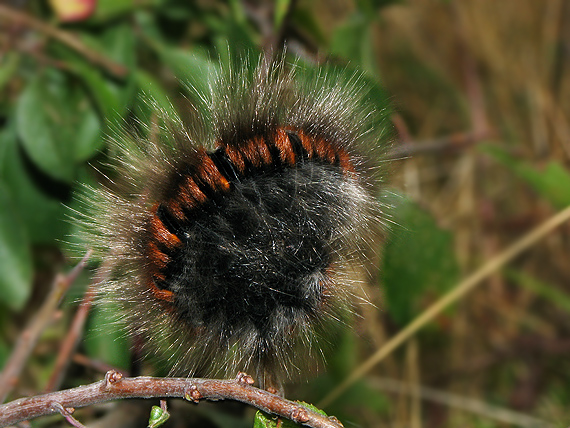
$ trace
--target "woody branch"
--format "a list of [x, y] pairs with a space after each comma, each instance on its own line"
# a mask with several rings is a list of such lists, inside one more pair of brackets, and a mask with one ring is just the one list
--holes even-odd
[[22, 421], [62, 412], [62, 408], [70, 414], [77, 408], [118, 399], [131, 398], [181, 398], [197, 403], [201, 400], [219, 401], [228, 399], [243, 402], [268, 413], [276, 415], [310, 427], [319, 428], [338, 428], [343, 426], [336, 418], [324, 416], [295, 402], [290, 401], [264, 390], [252, 386], [253, 380], [250, 376], [240, 373], [235, 380], [225, 380], [182, 378], [166, 378], [146, 377], [124, 378], [118, 371], [108, 371], [104, 380], [84, 386], [37, 396], [18, 399], [0, 406], [0, 428]]

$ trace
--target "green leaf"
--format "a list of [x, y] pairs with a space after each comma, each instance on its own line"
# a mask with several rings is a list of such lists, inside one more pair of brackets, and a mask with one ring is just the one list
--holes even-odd
[[122, 100], [113, 84], [103, 77], [101, 71], [95, 68], [81, 59], [73, 58], [68, 61], [72, 69], [80, 79], [84, 81], [100, 112], [107, 121], [113, 123], [117, 123], [118, 119], [125, 113], [125, 105], [122, 104]]
[[250, 31], [243, 25], [231, 21], [223, 23], [223, 31], [219, 31], [219, 35], [215, 40], [216, 51], [218, 54], [220, 63], [225, 70], [230, 69], [241, 70], [247, 67], [253, 69], [258, 62], [261, 53]]
[[[134, 12], [133, 17], [136, 28], [140, 31], [142, 36], [147, 40], [151, 47], [157, 49], [157, 47], [165, 43], [165, 36], [162, 32], [157, 22], [157, 15], [146, 9], [140, 8]], [[168, 9], [178, 12], [177, 7]]]
[[19, 214], [15, 208], [7, 187], [4, 182], [0, 182], [0, 229], [0, 300], [10, 308], [16, 311], [21, 309], [29, 298], [31, 291], [33, 268], [32, 256], [30, 248], [30, 243], [26, 231]]
[[302, 28], [304, 33], [305, 33], [310, 37], [319, 45], [324, 45], [327, 43], [327, 39], [324, 34], [317, 18], [310, 8], [302, 4], [298, 4], [292, 9], [291, 19], [292, 23], [298, 28]]
[[98, 117], [93, 110], [85, 111], [83, 119], [79, 121], [77, 130], [76, 131], [76, 143], [74, 149], [74, 162], [77, 164], [90, 159], [99, 152], [104, 145], [105, 140], [103, 138], [101, 134], [101, 123]]
[[53, 48], [56, 55], [64, 59], [76, 76], [81, 79], [84, 83], [105, 121], [105, 125], [110, 125], [110, 131], [113, 131], [115, 127], [127, 113], [135, 98], [137, 87], [132, 71], [136, 70], [137, 56], [137, 40], [131, 27], [127, 23], [111, 26], [97, 37], [85, 32], [80, 33], [82, 42], [101, 55], [118, 64], [122, 64], [131, 72], [119, 79], [112, 79], [101, 69], [95, 67], [75, 52], [61, 46]]
[[135, 78], [145, 100], [148, 101], [164, 112], [168, 117], [172, 118], [174, 122], [180, 120], [178, 113], [170, 101], [164, 90], [156, 79], [149, 74], [141, 70], [137, 70], [135, 73]]
[[20, 60], [20, 56], [19, 52], [13, 51], [9, 51], [4, 53], [2, 58], [0, 60], [0, 90], [2, 89], [15, 73], [17, 71]]
[[119, 82], [108, 78], [104, 80], [105, 85], [114, 96], [117, 101], [117, 105], [111, 113], [107, 112], [106, 118], [114, 124], [117, 118], [123, 118], [136, 97], [137, 87], [133, 73], [137, 66], [137, 40], [134, 32], [132, 28], [128, 23], [121, 24], [110, 27], [97, 42], [101, 43], [99, 48], [101, 53], [109, 57], [118, 63], [125, 65], [131, 72]]
[[164, 424], [168, 420], [170, 416], [169, 412], [165, 411], [159, 406], [153, 406], [151, 409], [148, 426], [148, 428], [155, 428], [160, 426]]
[[114, 25], [108, 28], [97, 41], [100, 43], [101, 49], [101, 53], [106, 55], [111, 59], [131, 69], [136, 65], [137, 59], [136, 42], [135, 33], [132, 27], [129, 23], [125, 22], [118, 25]]
[[90, 19], [90, 21], [101, 22], [109, 21], [116, 18], [120, 15], [134, 11], [141, 8], [154, 6], [160, 4], [161, 0], [98, 0], [94, 15]]
[[209, 78], [216, 68], [214, 64], [206, 55], [199, 52], [191, 52], [181, 49], [164, 46], [160, 48], [159, 53], [164, 63], [168, 65], [178, 79], [191, 87], [199, 94], [204, 94], [208, 93], [209, 87]]
[[57, 93], [48, 89], [38, 77], [28, 84], [20, 96], [16, 107], [17, 129], [27, 153], [37, 166], [50, 176], [68, 182], [72, 182], [74, 168], [72, 147], [69, 147], [69, 140], [61, 139], [59, 131], [66, 127], [64, 111], [61, 104], [63, 100], [61, 93]]
[[[271, 415], [261, 411], [257, 411], [256, 415], [255, 415], [253, 428], [298, 428], [300, 425], [291, 421], [291, 420]], [[300, 404], [308, 409], [327, 417], [327, 415], [324, 411], [319, 409], [313, 405], [300, 401], [296, 401], [296, 403]]]
[[229, 2], [232, 12], [222, 17], [210, 14], [204, 14], [203, 19], [204, 23], [209, 29], [214, 36], [214, 44], [215, 52], [219, 57], [223, 65], [228, 57], [232, 61], [239, 61], [246, 59], [256, 61], [260, 53], [259, 46], [261, 43], [259, 32], [254, 29], [248, 24], [248, 20], [242, 2], [238, 0], [232, 0]]
[[330, 46], [331, 53], [340, 56], [366, 72], [370, 76], [378, 76], [378, 71], [372, 42], [371, 29], [371, 21], [370, 16], [360, 13], [354, 13], [343, 25], [339, 26], [333, 34]]
[[173, 72], [178, 79], [185, 87], [191, 98], [196, 102], [196, 106], [203, 116], [207, 117], [208, 111], [201, 98], [209, 94], [210, 79], [212, 75], [219, 67], [205, 54], [199, 51], [191, 52], [182, 49], [167, 47], [166, 45], [158, 47], [158, 52], [162, 60]]
[[84, 342], [87, 353], [93, 359], [99, 360], [118, 368], [128, 369], [130, 365], [130, 355], [128, 335], [124, 329], [118, 327], [117, 322], [117, 317], [118, 309], [109, 304], [96, 306], [93, 311], [90, 317], [88, 325], [89, 329], [89, 333], [86, 337]]
[[275, 4], [274, 27], [278, 30], [281, 26], [292, 1], [290, 0], [276, 0]]
[[55, 69], [29, 82], [18, 100], [16, 110], [16, 128], [24, 148], [31, 159], [43, 172], [57, 180], [69, 183], [73, 181], [77, 166], [92, 155], [101, 146], [101, 134], [99, 118], [81, 88], [69, 85], [68, 79]]
[[229, 15], [231, 21], [235, 22], [241, 25], [245, 24], [247, 20], [247, 16], [243, 2], [239, 0], [229, 0], [228, 2], [231, 12]]
[[[254, 421], [253, 428], [296, 428], [300, 427], [300, 425], [289, 420], [284, 418], [280, 418], [276, 416], [267, 414], [267, 413], [261, 411], [257, 411], [255, 415]], [[311, 409], [316, 411], [326, 416], [325, 413], [317, 409], [313, 406], [306, 405], [305, 403], [300, 403]]]
[[490, 155], [496, 160], [504, 165], [520, 178], [530, 185], [537, 193], [546, 199], [555, 207], [560, 209], [570, 205], [570, 175], [565, 167], [558, 162], [553, 161], [547, 164], [544, 168], [540, 169], [525, 161], [514, 158], [505, 151], [495, 146], [487, 145], [480, 148], [485, 152]]
[[[253, 428], [277, 428], [277, 424], [279, 420], [279, 418], [275, 416], [272, 416], [258, 410], [255, 415], [254, 421]], [[282, 424], [279, 425], [282, 426]]]
[[31, 242], [35, 244], [51, 244], [57, 239], [63, 239], [70, 225], [65, 220], [65, 208], [60, 199], [47, 193], [39, 187], [38, 181], [33, 179], [25, 165], [17, 142], [15, 129], [10, 120], [7, 128], [0, 135], [0, 181], [4, 181], [8, 187], [18, 211], [20, 221], [24, 224]]
[[381, 273], [384, 285], [387, 310], [395, 321], [401, 325], [406, 324], [422, 310], [424, 299], [430, 295], [435, 298], [449, 289], [457, 280], [459, 276], [459, 271], [452, 243], [452, 234], [438, 227], [432, 216], [412, 202], [403, 198], [394, 201], [394, 206], [391, 216], [400, 226], [395, 226], [387, 240]]
[[102, 134], [102, 125], [99, 117], [93, 108], [89, 100], [82, 91], [77, 91], [73, 93], [64, 101], [68, 107], [66, 113], [68, 121], [63, 129], [67, 132], [61, 132], [62, 140], [67, 139], [67, 145], [70, 149], [74, 170], [74, 178], [78, 166], [96, 154], [102, 148], [104, 141]]
[[296, 401], [297, 403], [302, 405], [308, 409], [313, 411], [319, 414], [324, 416], [328, 416], [324, 411], [309, 403], [308, 403], [301, 401]]

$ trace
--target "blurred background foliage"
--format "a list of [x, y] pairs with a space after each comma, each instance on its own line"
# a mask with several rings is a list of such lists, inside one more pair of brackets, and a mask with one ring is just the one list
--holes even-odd
[[[76, 262], [61, 248], [74, 234], [67, 217], [82, 183], [97, 184], [110, 154], [107, 143], [125, 124], [157, 120], [145, 99], [152, 98], [159, 107], [191, 121], [193, 88], [204, 90], [210, 71], [239, 58], [287, 43], [289, 55], [314, 68], [325, 63], [363, 72], [379, 110], [389, 112], [394, 130], [391, 172], [384, 198], [392, 224], [367, 293], [374, 306], [364, 307], [353, 331], [339, 331], [331, 341], [326, 367], [308, 381], [287, 387], [287, 397], [317, 403], [378, 348], [460, 280], [527, 231], [570, 203], [570, 177], [567, 167], [570, 155], [570, 3], [564, 0], [353, 0], [231, 0], [227, 1], [139, 0], [34, 1], [10, 0], [0, 6], [0, 362], [3, 367], [23, 328], [43, 304], [57, 274], [68, 271]], [[382, 427], [439, 427], [568, 426], [570, 419], [570, 300], [569, 226], [565, 224], [440, 316], [325, 409], [349, 426]], [[97, 264], [93, 264], [77, 278], [34, 350], [11, 397], [38, 393], [48, 385], [67, 387], [100, 379], [107, 368], [116, 367], [130, 373], [164, 374], [154, 361], [142, 362], [102, 309], [91, 311], [84, 336], [62, 381], [52, 383], [56, 357]], [[196, 407], [174, 402], [170, 426], [252, 427], [253, 413], [239, 406], [202, 404]], [[127, 402], [81, 410], [78, 414], [92, 426], [144, 426], [149, 409]], [[33, 426], [64, 424], [58, 417], [34, 421]]]

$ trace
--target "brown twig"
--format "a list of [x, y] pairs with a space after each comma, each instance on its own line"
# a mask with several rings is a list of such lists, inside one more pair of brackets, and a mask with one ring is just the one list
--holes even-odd
[[53, 404], [53, 408], [58, 412], [73, 426], [77, 428], [87, 428], [71, 415], [75, 409], [73, 408], [64, 408], [61, 404], [57, 402]]
[[319, 428], [338, 428], [343, 426], [336, 418], [324, 416], [304, 406], [252, 386], [253, 379], [249, 376], [240, 373], [235, 380], [224, 380], [181, 378], [163, 378], [147, 377], [123, 378], [119, 372], [110, 371], [105, 375], [105, 380], [71, 389], [27, 398], [22, 398], [0, 406], [0, 428], [22, 421], [60, 412], [59, 407], [65, 409], [82, 407], [118, 399], [131, 398], [182, 398], [197, 403], [201, 400], [219, 401], [228, 399], [246, 403], [268, 413], [276, 415], [310, 427]]
[[[116, 370], [121, 372], [125, 377], [129, 376], [129, 372], [125, 370], [119, 370], [111, 365], [104, 362], [98, 360], [92, 359], [85, 355], [80, 353], [75, 353], [72, 357], [72, 362], [90, 369], [100, 373], [105, 373], [110, 370]], [[52, 392], [50, 391], [44, 391], [45, 392]]]
[[4, 401], [6, 397], [17, 383], [19, 375], [42, 332], [50, 323], [53, 318], [53, 315], [66, 292], [84, 267], [92, 251], [88, 251], [81, 261], [65, 276], [59, 275], [56, 277], [49, 295], [38, 312], [23, 331], [18, 339], [14, 349], [0, 376], [0, 403]]
[[84, 44], [73, 34], [62, 30], [45, 23], [25, 13], [13, 9], [4, 5], [0, 5], [0, 17], [14, 23], [19, 23], [43, 33], [53, 38], [66, 45], [80, 54], [92, 63], [102, 67], [115, 76], [121, 78], [127, 75], [128, 69], [124, 66], [111, 60], [95, 51], [89, 48]]
[[92, 305], [93, 299], [96, 293], [95, 287], [104, 280], [107, 274], [107, 266], [103, 263], [99, 268], [93, 280], [89, 286], [78, 309], [77, 310], [72, 322], [71, 327], [61, 345], [55, 365], [44, 391], [49, 392], [58, 389], [62, 381], [73, 354], [81, 338], [86, 320]]
[[450, 152], [466, 148], [482, 140], [493, 137], [494, 133], [490, 131], [480, 132], [476, 132], [473, 131], [469, 132], [456, 133], [445, 137], [434, 139], [415, 142], [411, 141], [396, 145], [387, 153], [387, 159], [396, 160], [420, 154], [440, 154], [443, 152]]
[[167, 412], [167, 401], [163, 399], [161, 400], [160, 401], [160, 406], [163, 412]]

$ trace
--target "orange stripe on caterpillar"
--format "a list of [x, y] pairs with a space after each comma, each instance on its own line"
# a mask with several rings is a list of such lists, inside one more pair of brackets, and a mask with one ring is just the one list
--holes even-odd
[[171, 249], [181, 244], [181, 240], [174, 234], [169, 231], [161, 220], [157, 214], [157, 210], [160, 204], [156, 203], [152, 210], [152, 217], [150, 223], [150, 228], [151, 236], [157, 241]]
[[268, 147], [263, 136], [256, 136], [245, 142], [241, 150], [245, 157], [254, 167], [258, 168], [264, 165], [268, 165], [272, 163], [272, 158]]
[[179, 189], [178, 200], [182, 208], [192, 209], [198, 206], [206, 201], [207, 199], [206, 195], [201, 191], [196, 183], [192, 177], [187, 176], [181, 184]]
[[300, 131], [295, 131], [300, 140], [304, 150], [305, 150], [309, 159], [313, 157], [314, 156], [314, 152], [313, 139], [306, 135], [303, 131], [299, 130]]
[[197, 170], [197, 177], [206, 185], [215, 191], [228, 191], [230, 188], [230, 184], [226, 178], [222, 175], [204, 148], [198, 151], [199, 160], [200, 160]]
[[157, 270], [161, 270], [165, 268], [170, 260], [170, 257], [166, 254], [158, 249], [156, 243], [151, 241], [147, 246], [147, 252], [148, 258], [150, 262]]
[[295, 164], [296, 159], [291, 142], [287, 133], [284, 128], [278, 128], [275, 135], [274, 140], [274, 146], [278, 149], [279, 153], [280, 161], [284, 164], [291, 166]]
[[175, 297], [173, 292], [169, 290], [164, 290], [157, 287], [153, 280], [150, 281], [150, 290], [155, 298], [162, 300], [169, 303], [173, 303]]
[[176, 199], [170, 199], [169, 201], [164, 204], [163, 204], [173, 216], [176, 220], [181, 221], [185, 221], [186, 219], [183, 208], [180, 202]]
[[321, 159], [331, 164], [334, 164], [336, 159], [338, 150], [325, 140], [321, 138], [312, 138], [313, 146], [316, 156]]
[[344, 174], [350, 174], [348, 175], [356, 174], [356, 171], [351, 159], [350, 155], [343, 149], [339, 147], [336, 154], [337, 154], [338, 162]]
[[225, 152], [231, 162], [241, 174], [245, 171], [245, 162], [241, 153], [240, 150], [232, 145], [225, 145]]

